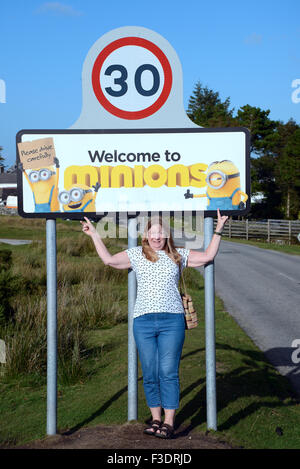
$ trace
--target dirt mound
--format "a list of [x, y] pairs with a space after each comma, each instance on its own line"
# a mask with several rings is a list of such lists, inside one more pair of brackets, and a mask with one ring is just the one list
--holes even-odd
[[22, 449], [121, 449], [212, 449], [233, 449], [230, 445], [223, 441], [221, 441], [210, 435], [206, 435], [202, 433], [190, 432], [188, 428], [179, 427], [175, 432], [174, 438], [170, 440], [164, 440], [156, 437], [143, 434], [144, 424], [136, 423], [128, 423], [118, 426], [108, 426], [100, 425], [88, 428], [84, 428], [72, 433], [68, 432], [59, 435], [48, 437], [42, 440], [35, 441], [17, 448]]

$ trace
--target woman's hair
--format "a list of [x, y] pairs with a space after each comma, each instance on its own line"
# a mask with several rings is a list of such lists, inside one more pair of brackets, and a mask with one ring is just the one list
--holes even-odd
[[171, 232], [165, 225], [163, 221], [162, 216], [157, 216], [155, 217], [151, 217], [148, 221], [145, 228], [142, 238], [142, 252], [145, 257], [150, 261], [155, 262], [158, 260], [158, 256], [156, 252], [150, 247], [148, 239], [148, 233], [152, 226], [156, 225], [160, 225], [162, 229], [165, 234], [166, 243], [164, 249], [167, 255], [179, 266], [181, 260], [181, 256], [178, 252], [175, 247], [173, 238]]

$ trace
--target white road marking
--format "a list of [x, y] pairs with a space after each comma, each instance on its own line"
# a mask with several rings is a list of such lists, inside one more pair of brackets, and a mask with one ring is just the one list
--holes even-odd
[[278, 274], [283, 276], [294, 282], [299, 283], [299, 280], [293, 278], [283, 273], [279, 272], [278, 273]]

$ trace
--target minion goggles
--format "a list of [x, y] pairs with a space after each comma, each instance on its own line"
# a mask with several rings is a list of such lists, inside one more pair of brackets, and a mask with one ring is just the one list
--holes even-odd
[[37, 182], [41, 180], [43, 181], [47, 181], [51, 176], [56, 174], [55, 172], [48, 169], [39, 169], [41, 170], [37, 171], [34, 170], [29, 173], [29, 180], [34, 183], [35, 182]]
[[[208, 172], [205, 180], [208, 186], [212, 188], [213, 189], [220, 189], [225, 185], [228, 180], [240, 176], [240, 175], [239, 171], [238, 173], [230, 174], [231, 175], [226, 174], [222, 171], [216, 169]], [[211, 181], [211, 177], [212, 175], [216, 176], [217, 175], [220, 177], [217, 177], [218, 183], [212, 184]], [[223, 160], [221, 161], [217, 161], [210, 164], [208, 169], [212, 166], [219, 163], [222, 163], [229, 160]]]
[[60, 202], [64, 205], [69, 203], [70, 201], [77, 202], [81, 201], [84, 197], [86, 193], [94, 192], [91, 189], [85, 190], [81, 188], [74, 188], [69, 191], [61, 191], [59, 194], [58, 198]]

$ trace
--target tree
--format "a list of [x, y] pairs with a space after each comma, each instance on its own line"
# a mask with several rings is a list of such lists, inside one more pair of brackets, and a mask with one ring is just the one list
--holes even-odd
[[250, 131], [251, 137], [250, 149], [251, 153], [260, 154], [265, 151], [269, 144], [269, 142], [273, 135], [276, 129], [276, 121], [274, 121], [269, 118], [270, 110], [265, 111], [257, 107], [253, 107], [247, 104], [239, 109], [236, 116], [234, 120], [236, 126], [242, 126], [246, 127]]
[[297, 146], [297, 142], [294, 136], [299, 127], [294, 120], [290, 119], [286, 124], [277, 120], [275, 130], [264, 136], [263, 145], [261, 143], [260, 156], [256, 158], [251, 158], [251, 178], [252, 192], [263, 192], [265, 200], [263, 204], [260, 204], [259, 210], [265, 212], [263, 217], [284, 218], [296, 217], [299, 209], [299, 196], [296, 188], [298, 183], [299, 175], [299, 171], [297, 177], [297, 164], [299, 164], [299, 159], [297, 162], [297, 152], [295, 153]]
[[276, 180], [282, 191], [285, 215], [287, 219], [294, 218], [298, 218], [300, 207], [300, 128], [298, 125], [296, 129], [292, 134], [287, 137], [287, 143], [283, 148], [281, 153], [278, 155], [275, 168], [275, 174]]
[[292, 118], [286, 124], [281, 121], [277, 121], [275, 131], [266, 136], [264, 143], [264, 154], [258, 159], [257, 164], [261, 167], [266, 164], [267, 160], [271, 162], [267, 166], [268, 172], [264, 171], [264, 176], [259, 180], [265, 187], [265, 193], [269, 193], [269, 197], [275, 199], [278, 208], [281, 212], [282, 217], [288, 218], [297, 216], [299, 204], [299, 196], [296, 188], [298, 183], [299, 175], [297, 177], [297, 140], [294, 135], [300, 128]]
[[282, 218], [283, 215], [281, 209], [282, 195], [275, 178], [275, 164], [273, 155], [269, 153], [266, 153], [257, 158], [251, 158], [251, 193], [262, 193], [264, 197], [262, 202], [251, 205], [251, 215], [255, 218]]
[[208, 127], [226, 127], [232, 125], [232, 120], [233, 110], [229, 110], [230, 100], [228, 97], [223, 103], [221, 100], [218, 92], [214, 92], [207, 87], [203, 87], [199, 81], [196, 85], [193, 93], [189, 100], [187, 113], [190, 119], [199, 126]]
[[251, 137], [250, 145], [251, 193], [263, 192], [264, 196], [264, 201], [251, 206], [251, 215], [266, 218], [280, 218], [284, 217], [291, 218], [298, 217], [300, 206], [300, 126], [292, 119], [286, 122], [272, 120], [269, 116], [271, 110], [264, 110], [248, 104], [239, 108], [235, 117], [230, 107], [230, 97], [223, 102], [218, 93], [211, 90], [198, 82], [189, 101], [187, 113], [191, 120], [200, 126], [209, 127], [245, 127], [249, 129]]
[[0, 164], [3, 164], [1, 162], [5, 161], [4, 160], [4, 159], [1, 154], [2, 150], [3, 152], [3, 147], [0, 146]]

